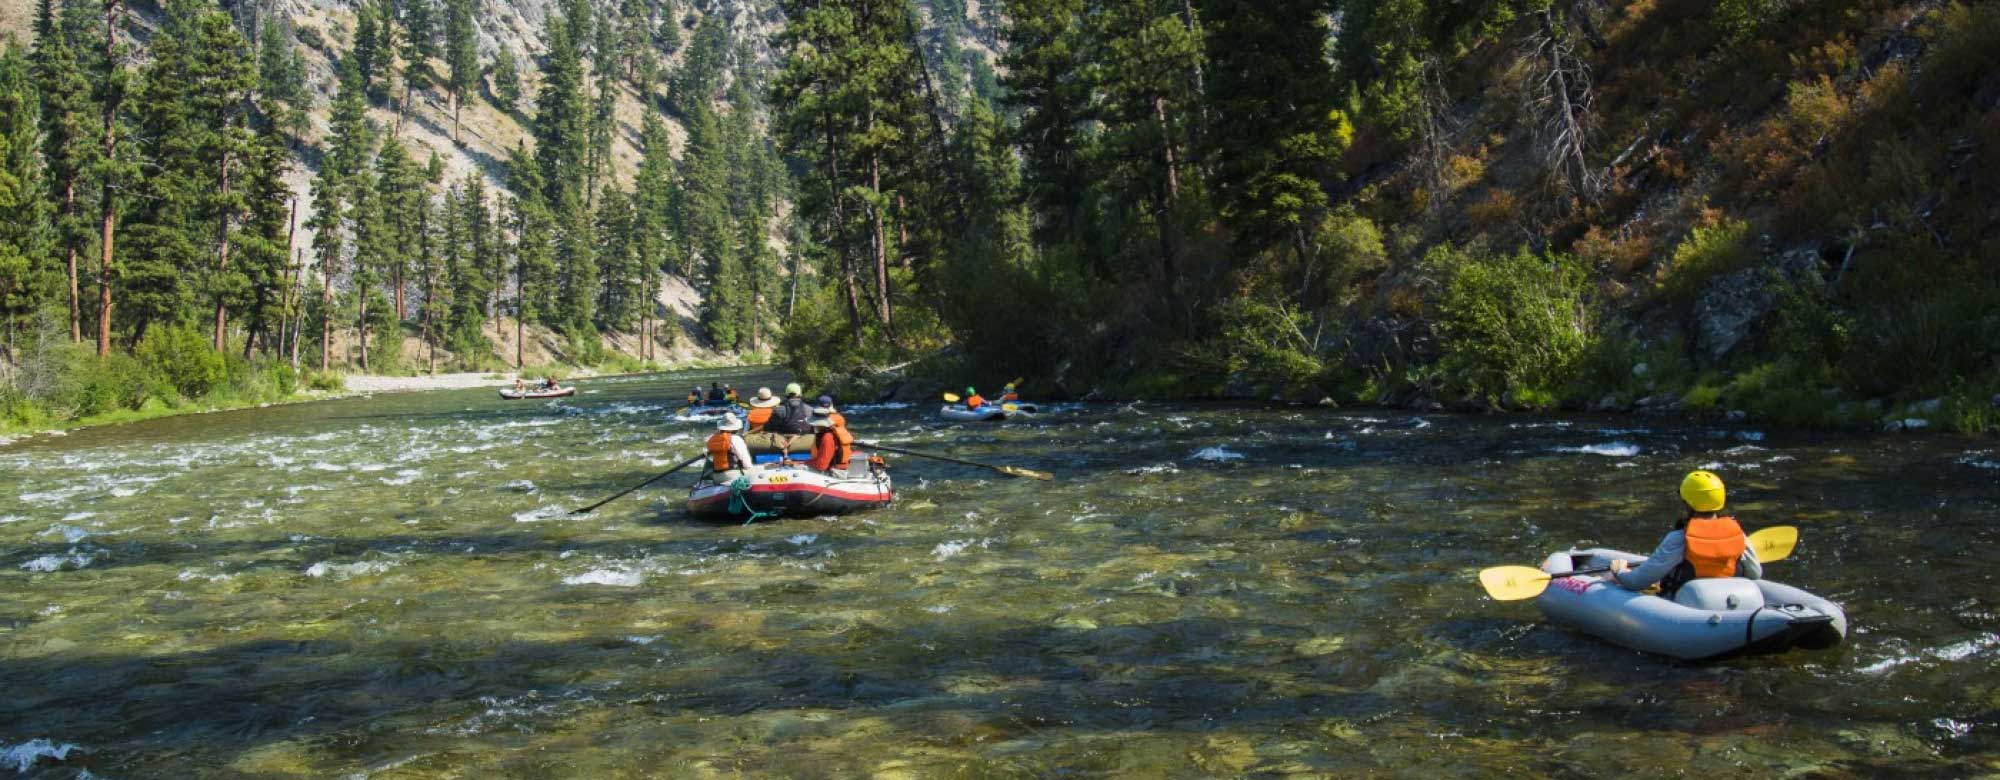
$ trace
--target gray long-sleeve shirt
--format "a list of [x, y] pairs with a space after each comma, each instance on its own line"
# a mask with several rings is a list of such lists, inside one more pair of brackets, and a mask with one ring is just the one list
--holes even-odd
[[[1641, 590], [1658, 583], [1685, 560], [1686, 548], [1685, 532], [1681, 530], [1675, 530], [1668, 533], [1645, 561], [1634, 568], [1612, 576], [1616, 583], [1629, 589]], [[1747, 545], [1738, 560], [1736, 576], [1752, 579], [1761, 579], [1762, 570], [1753, 548]]]

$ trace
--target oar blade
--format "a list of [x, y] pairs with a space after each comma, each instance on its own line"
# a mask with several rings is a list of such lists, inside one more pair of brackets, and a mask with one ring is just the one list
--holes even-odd
[[1053, 479], [1053, 475], [1045, 472], [1010, 466], [995, 466], [994, 468], [1007, 475], [1046, 481]]
[[961, 401], [961, 397], [953, 393], [947, 392], [942, 395], [943, 400], [949, 403], [957, 403]]
[[1484, 569], [1479, 573], [1480, 581], [1489, 597], [1497, 601], [1523, 600], [1535, 597], [1545, 590], [1552, 578], [1549, 574], [1533, 567], [1523, 566], [1501, 566]]
[[1777, 526], [1759, 530], [1749, 536], [1749, 544], [1755, 551], [1759, 562], [1772, 562], [1786, 559], [1794, 552], [1799, 536], [1798, 528], [1794, 526]]

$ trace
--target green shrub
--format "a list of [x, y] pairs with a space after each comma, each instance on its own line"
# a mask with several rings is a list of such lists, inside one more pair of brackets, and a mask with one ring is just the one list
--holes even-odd
[[326, 392], [336, 392], [344, 390], [344, 378], [340, 373], [333, 371], [309, 371], [307, 378], [307, 385], [311, 390]]
[[1707, 413], [1715, 410], [1720, 401], [1722, 393], [1722, 388], [1705, 382], [1699, 382], [1685, 392], [1681, 397], [1681, 403], [1685, 409], [1699, 413]]
[[1727, 42], [1740, 42], [1752, 38], [1770, 22], [1778, 17], [1782, 9], [1777, 0], [1717, 0], [1710, 18], [1713, 25]]
[[[167, 388], [184, 399], [198, 399], [225, 385], [229, 380], [229, 367], [224, 356], [214, 350], [211, 341], [194, 328], [176, 325], [150, 328], [134, 350], [136, 359]], [[136, 407], [136, 401], [128, 406]]]
[[1245, 380], [1261, 388], [1292, 390], [1326, 382], [1329, 368], [1323, 357], [1326, 333], [1313, 316], [1288, 304], [1288, 297], [1267, 289], [1252, 288], [1222, 303], [1211, 315], [1215, 323], [1210, 337], [1196, 343], [1188, 352], [1188, 363], [1216, 380], [1212, 384], [1220, 387], [1232, 379]]
[[1675, 247], [1658, 289], [1659, 294], [1669, 302], [1683, 304], [1692, 302], [1711, 278], [1748, 266], [1755, 258], [1751, 245], [1749, 224], [1739, 220], [1725, 220], [1714, 225], [1694, 228], [1688, 237]]
[[1734, 407], [1742, 409], [1759, 418], [1776, 424], [1798, 427], [1824, 426], [1835, 419], [1835, 406], [1823, 392], [1826, 388], [1816, 379], [1816, 369], [1791, 359], [1782, 359], [1762, 364], [1736, 374], [1722, 393]]
[[1437, 303], [1443, 355], [1440, 365], [1453, 388], [1494, 401], [1505, 397], [1546, 396], [1565, 388], [1579, 375], [1585, 355], [1596, 338], [1594, 308], [1588, 298], [1590, 287], [1587, 271], [1569, 255], [1539, 256], [1524, 250], [1515, 253], [1469, 258], [1453, 267]]

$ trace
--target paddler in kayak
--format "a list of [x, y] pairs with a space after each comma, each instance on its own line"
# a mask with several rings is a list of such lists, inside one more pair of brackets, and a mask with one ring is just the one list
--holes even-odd
[[974, 387], [967, 386], [963, 403], [969, 411], [977, 411], [987, 402], [976, 391]]
[[743, 429], [743, 422], [733, 413], [726, 413], [717, 424], [717, 432], [706, 442], [707, 460], [704, 476], [716, 482], [729, 482], [748, 473], [753, 473], [759, 470], [750, 454], [748, 446], [739, 434]]
[[1015, 385], [1013, 383], [1009, 383], [1004, 386], [998, 401], [1003, 404], [1019, 402], [1020, 398]]
[[1762, 578], [1761, 562], [1735, 518], [1723, 514], [1726, 494], [1723, 482], [1717, 475], [1707, 471], [1694, 471], [1684, 478], [1679, 491], [1687, 510], [1686, 516], [1667, 534], [1646, 560], [1634, 569], [1621, 559], [1610, 561], [1613, 582], [1628, 589], [1641, 590], [1658, 583], [1663, 598], [1672, 599], [1681, 586], [1696, 578], [1723, 577]]
[[812, 411], [814, 415], [809, 422], [814, 431], [810, 465], [815, 470], [828, 473], [849, 471], [853, 449], [854, 439], [846, 427], [844, 418], [834, 407], [830, 396], [821, 396]]

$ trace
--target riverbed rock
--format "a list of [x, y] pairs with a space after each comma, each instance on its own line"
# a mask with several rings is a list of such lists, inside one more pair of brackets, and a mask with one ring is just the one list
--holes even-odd
[[1741, 422], [1747, 420], [1748, 414], [1743, 410], [1737, 409], [1735, 410], [1729, 410], [1725, 415], [1725, 419], [1730, 422]]
[[1694, 312], [1697, 326], [1695, 335], [1698, 351], [1711, 362], [1718, 361], [1745, 344], [1757, 325], [1776, 308], [1781, 290], [1788, 286], [1797, 286], [1816, 291], [1823, 287], [1818, 249], [1811, 247], [1787, 251], [1751, 267], [1721, 275], [1709, 281], [1697, 299]]
[[1936, 414], [1942, 409], [1943, 401], [1939, 398], [1933, 398], [1920, 401], [1911, 405], [1910, 409], [1911, 413], [1928, 417]]
[[1997, 408], [2000, 408], [2000, 393], [1995, 393], [1990, 400], [1991, 405]]

